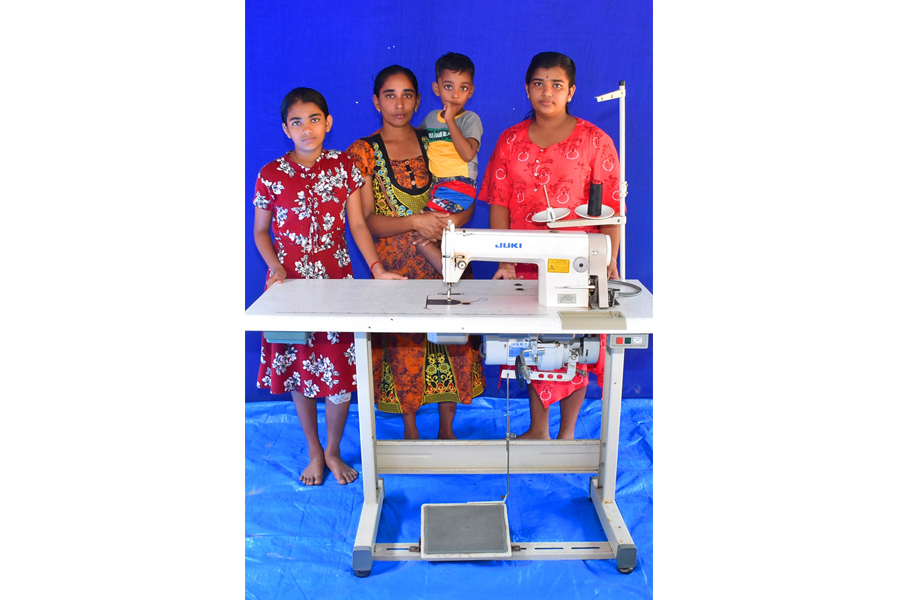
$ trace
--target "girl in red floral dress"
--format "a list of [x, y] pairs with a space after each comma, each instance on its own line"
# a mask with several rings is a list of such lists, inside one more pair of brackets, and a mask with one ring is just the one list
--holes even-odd
[[[359, 189], [364, 180], [352, 158], [342, 152], [322, 149], [325, 135], [331, 129], [333, 120], [323, 96], [311, 88], [296, 88], [287, 94], [281, 105], [282, 128], [294, 145], [294, 149], [260, 169], [253, 201], [255, 208], [254, 231], [255, 244], [268, 267], [267, 288], [288, 278], [318, 279], [329, 278], [352, 279], [352, 269], [345, 234], [347, 224], [375, 279], [407, 279], [385, 269], [379, 260], [361, 209]], [[290, 392], [308, 444], [310, 462], [299, 478], [305, 485], [321, 485], [326, 465], [341, 485], [354, 481], [359, 474], [341, 459], [339, 447], [349, 410], [350, 392], [356, 389], [356, 362], [353, 332], [317, 332], [311, 334], [305, 344], [284, 344], [263, 342], [257, 387], [269, 388], [273, 394]], [[325, 399], [327, 441], [324, 450], [319, 440], [315, 398]]]

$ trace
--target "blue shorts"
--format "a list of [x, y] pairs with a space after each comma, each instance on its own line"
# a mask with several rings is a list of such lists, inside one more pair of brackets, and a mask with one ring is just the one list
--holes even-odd
[[425, 208], [430, 210], [448, 213], [457, 213], [468, 209], [475, 202], [476, 188], [476, 182], [470, 177], [460, 177], [438, 178], [432, 187], [431, 198]]

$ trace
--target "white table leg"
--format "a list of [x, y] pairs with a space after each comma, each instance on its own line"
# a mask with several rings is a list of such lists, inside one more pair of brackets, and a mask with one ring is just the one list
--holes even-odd
[[378, 526], [384, 497], [383, 479], [378, 477], [375, 447], [376, 442], [374, 393], [371, 340], [370, 335], [365, 332], [355, 332], [355, 341], [357, 368], [357, 388], [362, 469], [361, 473], [364, 497], [362, 510], [352, 557], [352, 567], [356, 575], [363, 577], [369, 575], [372, 565]]
[[602, 393], [600, 458], [598, 483], [600, 488], [602, 502], [612, 502], [615, 498], [617, 459], [621, 411], [622, 384], [624, 360], [624, 348], [611, 346], [608, 338]]
[[631, 572], [636, 564], [636, 548], [621, 514], [615, 502], [615, 497], [620, 424], [624, 359], [624, 347], [612, 347], [608, 335], [607, 341], [602, 398], [600, 461], [598, 478], [591, 478], [590, 494], [604, 531], [616, 557], [618, 571]]

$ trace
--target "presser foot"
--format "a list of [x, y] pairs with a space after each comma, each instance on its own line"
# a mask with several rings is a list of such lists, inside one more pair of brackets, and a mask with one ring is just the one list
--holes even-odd
[[619, 305], [618, 299], [619, 293], [618, 289], [609, 288], [607, 291], [608, 295], [608, 306], [610, 307], [614, 306]]

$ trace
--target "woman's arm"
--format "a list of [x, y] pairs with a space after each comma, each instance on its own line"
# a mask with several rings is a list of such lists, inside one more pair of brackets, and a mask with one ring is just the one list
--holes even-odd
[[[489, 225], [491, 229], [510, 229], [510, 220], [509, 199], [513, 196], [508, 167], [508, 155], [510, 147], [510, 128], [502, 133], [488, 161], [478, 198], [489, 203]], [[515, 272], [515, 263], [499, 262], [498, 269], [492, 279], [517, 279]]]
[[[475, 204], [473, 200], [473, 204], [468, 208], [458, 213], [447, 214], [443, 213], [446, 220], [453, 223], [456, 228], [463, 227], [471, 218], [475, 209]], [[440, 244], [443, 236], [443, 228], [440, 234], [435, 238], [426, 238], [417, 232], [414, 234], [412, 244], [416, 246], [426, 246], [432, 243]]]
[[282, 283], [286, 277], [286, 270], [278, 259], [269, 231], [271, 226], [272, 216], [273, 212], [256, 207], [254, 217], [254, 226], [253, 231], [255, 244], [261, 256], [273, 274], [266, 282], [267, 289], [273, 282]]
[[[496, 204], [490, 204], [489, 223], [491, 229], [510, 229], [510, 217], [508, 207], [503, 206]], [[502, 279], [506, 280], [513, 279], [517, 279], [515, 272], [516, 263], [498, 262], [498, 269], [492, 279]]]
[[[618, 214], [620, 207], [620, 201], [615, 199], [614, 191], [619, 190], [620, 185], [619, 176], [620, 172], [618, 155], [611, 138], [601, 130], [597, 129], [602, 135], [602, 143], [595, 153], [590, 165], [592, 174], [590, 181], [602, 183], [604, 187], [602, 200], [603, 204], [611, 207]], [[621, 225], [600, 225], [600, 232], [610, 236], [611, 253], [610, 262], [607, 268], [607, 279], [619, 279], [616, 261], [619, 247]]]
[[363, 215], [361, 199], [361, 190], [357, 189], [349, 196], [345, 208], [350, 232], [357, 246], [370, 269], [374, 279], [407, 279], [407, 277], [386, 270], [380, 261], [373, 242], [371, 234], [366, 224], [366, 220]]
[[616, 260], [619, 247], [620, 229], [620, 225], [616, 224], [617, 225], [604, 225], [600, 226], [600, 232], [609, 236], [610, 238], [611, 251], [610, 262], [607, 268], [607, 279], [619, 279]]
[[376, 214], [374, 197], [372, 176], [370, 175], [365, 178], [365, 183], [360, 189], [360, 198], [362, 213], [371, 235], [378, 237], [390, 237], [412, 231], [419, 233], [424, 239], [440, 239], [448, 215], [431, 211], [420, 214], [399, 218], [390, 217]]

